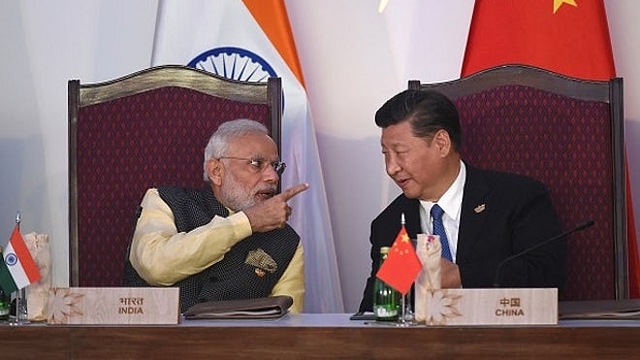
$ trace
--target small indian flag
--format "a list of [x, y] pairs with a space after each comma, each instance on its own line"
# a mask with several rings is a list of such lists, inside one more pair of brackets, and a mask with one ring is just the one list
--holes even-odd
[[0, 284], [6, 294], [21, 289], [39, 280], [41, 276], [39, 269], [28, 249], [26, 244], [20, 233], [19, 226], [16, 224], [6, 249], [2, 253], [4, 262], [0, 267]]
[[[6, 294], [10, 294], [15, 291], [18, 290], [16, 285], [4, 261], [0, 262], [0, 287]], [[0, 251], [0, 255], [2, 255], [2, 251]], [[1, 259], [4, 259], [3, 255]]]

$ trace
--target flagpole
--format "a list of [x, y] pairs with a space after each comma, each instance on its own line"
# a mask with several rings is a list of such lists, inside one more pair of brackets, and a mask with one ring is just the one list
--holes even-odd
[[[412, 291], [410, 287], [409, 290], [406, 294], [401, 294], [401, 313], [398, 319], [397, 325], [402, 327], [409, 326], [413, 325], [413, 320], [407, 317], [407, 300], [406, 302], [407, 295]], [[405, 228], [405, 214], [401, 212], [401, 228]]]
[[[26, 287], [24, 287], [15, 291], [15, 313], [12, 317], [10, 314], [10, 325], [22, 325], [29, 324], [27, 306]], [[21, 215], [19, 211], [17, 211], [15, 220], [18, 231], [20, 231]]]

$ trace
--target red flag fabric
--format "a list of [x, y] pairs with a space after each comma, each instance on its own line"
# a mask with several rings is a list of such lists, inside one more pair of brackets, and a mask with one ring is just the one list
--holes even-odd
[[[606, 14], [603, 0], [518, 0], [476, 0], [473, 12], [461, 75], [466, 76], [485, 69], [503, 64], [516, 63], [532, 65], [577, 78], [606, 81], [615, 76], [615, 68]], [[627, 238], [630, 297], [635, 298], [640, 297], [640, 266], [630, 183], [628, 179], [628, 171], [626, 169]]]
[[380, 279], [404, 295], [409, 291], [418, 274], [422, 270], [422, 265], [417, 255], [404, 226], [403, 226], [399, 232], [392, 246], [386, 259], [381, 266], [376, 275]]
[[513, 63], [529, 64], [574, 77], [595, 80], [608, 80], [615, 75], [613, 58], [605, 9], [602, 0], [575, 1], [571, 0], [476, 0], [462, 69], [463, 76], [488, 68], [502, 64]]

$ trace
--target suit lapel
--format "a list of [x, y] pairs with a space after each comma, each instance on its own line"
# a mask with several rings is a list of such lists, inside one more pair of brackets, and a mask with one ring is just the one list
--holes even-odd
[[465, 262], [471, 255], [474, 243], [479, 240], [479, 236], [486, 221], [489, 208], [492, 204], [487, 204], [487, 195], [490, 191], [490, 187], [480, 172], [470, 166], [467, 166], [467, 177], [465, 183], [461, 212], [461, 216], [458, 239], [456, 261], [459, 262]]
[[406, 222], [405, 227], [411, 239], [416, 239], [418, 233], [422, 233], [420, 222], [420, 205], [419, 200], [415, 199], [406, 199], [407, 203], [404, 205], [408, 209], [405, 213], [405, 220]]

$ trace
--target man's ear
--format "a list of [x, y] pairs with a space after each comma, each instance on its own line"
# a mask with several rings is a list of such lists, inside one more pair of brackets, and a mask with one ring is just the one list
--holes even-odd
[[432, 141], [432, 145], [437, 147], [441, 155], [445, 156], [448, 155], [452, 148], [451, 139], [448, 132], [443, 129], [439, 129], [435, 134]]
[[224, 168], [220, 160], [216, 159], [208, 159], [206, 165], [207, 171], [207, 175], [211, 183], [217, 186], [221, 186], [222, 180], [224, 173]]

